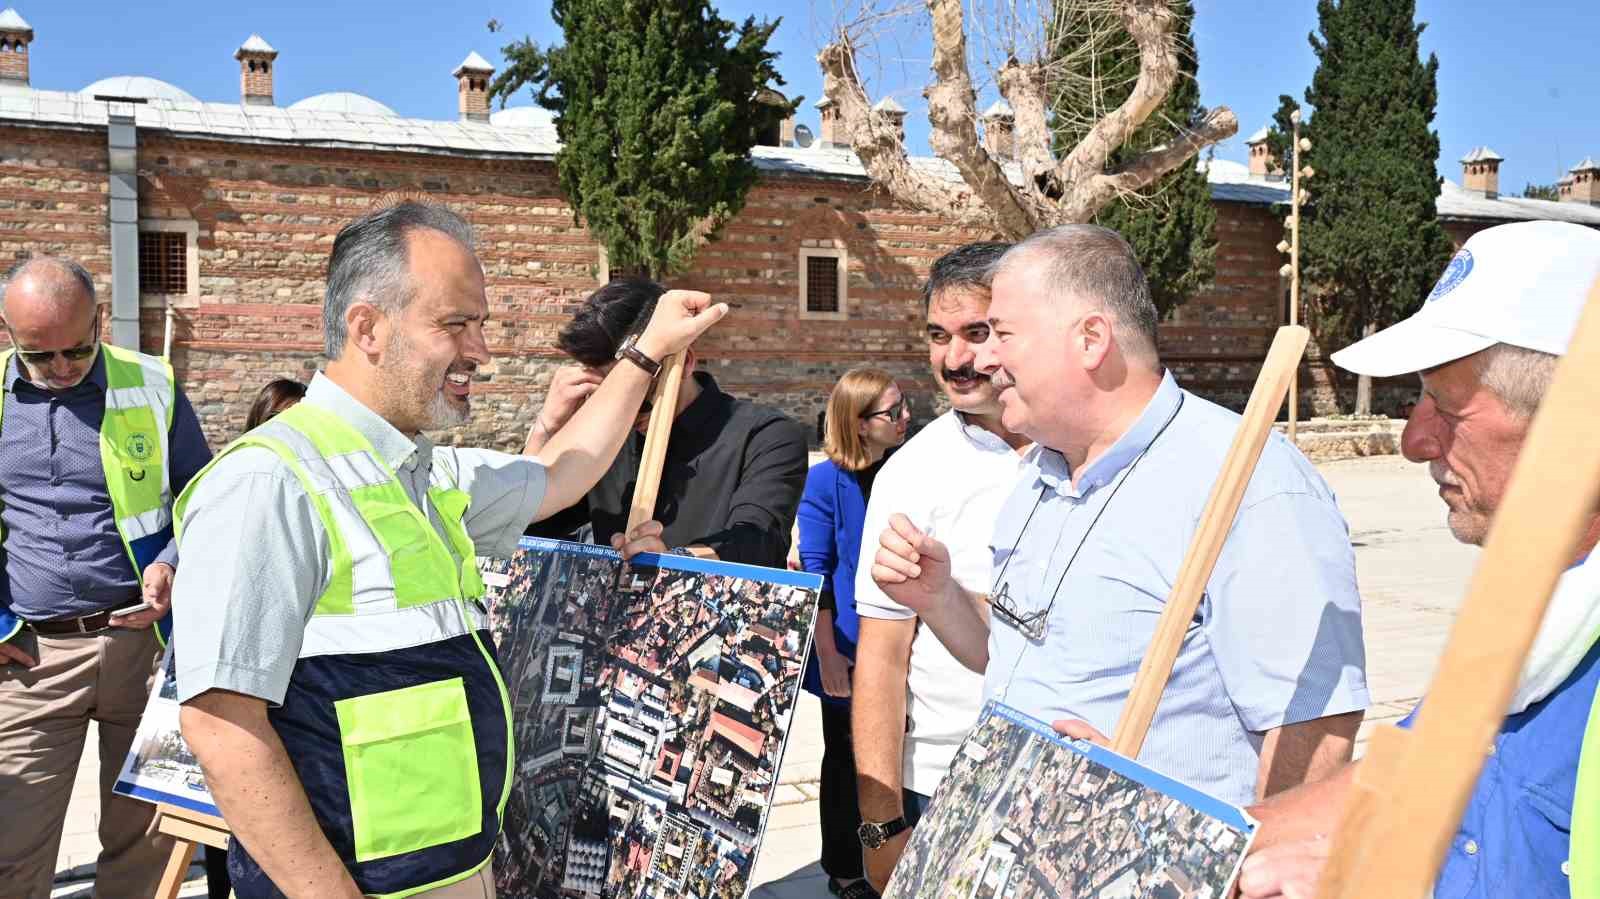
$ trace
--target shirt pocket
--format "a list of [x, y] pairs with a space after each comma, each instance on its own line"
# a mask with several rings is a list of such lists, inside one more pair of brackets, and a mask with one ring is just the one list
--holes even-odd
[[357, 862], [374, 861], [474, 836], [482, 829], [482, 794], [475, 740], [463, 679], [459, 677], [334, 702], [345, 766]]

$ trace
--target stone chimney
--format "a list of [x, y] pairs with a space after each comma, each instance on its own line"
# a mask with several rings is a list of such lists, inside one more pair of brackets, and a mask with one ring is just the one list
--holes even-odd
[[905, 138], [905, 119], [908, 111], [893, 98], [885, 97], [873, 106], [873, 110], [897, 130], [898, 137], [903, 145]]
[[1015, 143], [1015, 119], [1014, 112], [1007, 101], [1002, 99], [991, 105], [982, 115], [984, 126], [983, 140], [985, 149], [991, 156], [1001, 160], [1012, 160], [1016, 158]]
[[1284, 172], [1279, 161], [1271, 152], [1268, 143], [1269, 129], [1264, 127], [1253, 134], [1246, 140], [1249, 156], [1249, 173], [1252, 177], [1281, 179]]
[[792, 113], [782, 120], [780, 127], [780, 135], [779, 146], [784, 147], [796, 147], [796, 132], [797, 122], [795, 114]]
[[1559, 201], [1585, 203], [1591, 205], [1600, 205], [1600, 166], [1591, 156], [1569, 169], [1569, 174], [1558, 183]]
[[273, 72], [277, 51], [257, 34], [253, 34], [236, 50], [235, 57], [240, 63], [241, 85], [241, 103], [247, 105], [274, 106]]
[[1488, 199], [1498, 198], [1498, 169], [1504, 158], [1485, 145], [1474, 149], [1460, 160], [1463, 167], [1463, 189], [1480, 193]]
[[34, 36], [33, 28], [14, 9], [6, 8], [0, 15], [0, 85], [6, 83], [27, 85], [29, 81], [29, 46]]
[[838, 146], [839, 131], [839, 115], [837, 107], [830, 99], [824, 97], [816, 102], [815, 107], [819, 111], [820, 121], [819, 145], [824, 148]]
[[451, 74], [458, 79], [458, 105], [461, 120], [488, 123], [490, 114], [488, 91], [489, 82], [495, 68], [475, 52], [470, 52], [468, 56]]

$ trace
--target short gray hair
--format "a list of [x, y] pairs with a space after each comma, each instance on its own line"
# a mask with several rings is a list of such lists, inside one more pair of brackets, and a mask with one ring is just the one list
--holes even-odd
[[405, 201], [375, 211], [342, 227], [335, 240], [329, 262], [323, 316], [325, 352], [329, 359], [338, 359], [348, 338], [345, 316], [353, 302], [369, 302], [392, 314], [398, 314], [415, 297], [416, 287], [408, 278], [407, 236], [412, 230], [429, 229], [444, 233], [472, 252], [476, 243], [469, 223], [442, 205], [415, 201]]
[[1071, 224], [1040, 231], [1013, 246], [997, 264], [997, 273], [1025, 261], [1036, 259], [1044, 263], [1043, 288], [1059, 299], [1069, 295], [1093, 301], [1117, 323], [1119, 341], [1129, 353], [1158, 365], [1157, 342], [1157, 312], [1144, 274], [1131, 246], [1118, 232], [1098, 225]]
[[1498, 343], [1477, 354], [1474, 359], [1479, 382], [1490, 391], [1513, 413], [1524, 419], [1531, 418], [1539, 407], [1552, 382], [1560, 357], [1547, 353], [1503, 343]]
[[96, 292], [92, 276], [80, 263], [66, 257], [50, 256], [34, 256], [15, 263], [6, 271], [0, 284], [0, 309], [3, 309], [5, 291], [18, 279], [31, 273], [34, 268], [54, 268], [58, 277], [64, 275], [70, 281], [75, 283], [90, 300], [91, 306], [95, 303]]

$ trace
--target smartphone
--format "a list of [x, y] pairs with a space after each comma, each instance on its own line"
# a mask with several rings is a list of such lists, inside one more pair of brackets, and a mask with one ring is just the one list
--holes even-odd
[[150, 603], [144, 600], [139, 603], [122, 608], [112, 610], [110, 614], [114, 617], [128, 615], [147, 610], [151, 608]]

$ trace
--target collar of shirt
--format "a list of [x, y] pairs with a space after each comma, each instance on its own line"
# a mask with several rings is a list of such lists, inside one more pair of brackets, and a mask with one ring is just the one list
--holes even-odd
[[1182, 391], [1169, 371], [1164, 374], [1156, 391], [1137, 420], [1108, 450], [1086, 468], [1077, 484], [1073, 484], [1070, 466], [1059, 451], [1042, 447], [1036, 458], [1039, 483], [1065, 497], [1080, 498], [1109, 483], [1149, 447], [1181, 401]]
[[[16, 385], [19, 381], [31, 389], [46, 393], [55, 393], [46, 388], [38, 386], [23, 376], [22, 362], [19, 354], [13, 353], [9, 363], [6, 367], [3, 376], [3, 391], [14, 394]], [[83, 382], [61, 393], [68, 393], [86, 385], [97, 387], [101, 393], [106, 392], [108, 384], [105, 370], [104, 353], [97, 351], [95, 361]]]
[[674, 431], [682, 430], [686, 433], [697, 433], [710, 425], [718, 410], [725, 406], [730, 398], [720, 390], [713, 376], [707, 372], [697, 371], [692, 374], [702, 391], [696, 398], [675, 420], [673, 426]]
[[[996, 452], [1013, 453], [1017, 452], [1004, 440], [994, 433], [971, 420], [966, 414], [953, 410], [961, 434], [976, 448], [985, 452]], [[1025, 451], [1018, 455], [1026, 455]]]
[[370, 442], [381, 459], [393, 470], [408, 469], [418, 461], [430, 458], [432, 443], [422, 434], [414, 441], [320, 372], [313, 376], [304, 401], [333, 412], [341, 417]]

